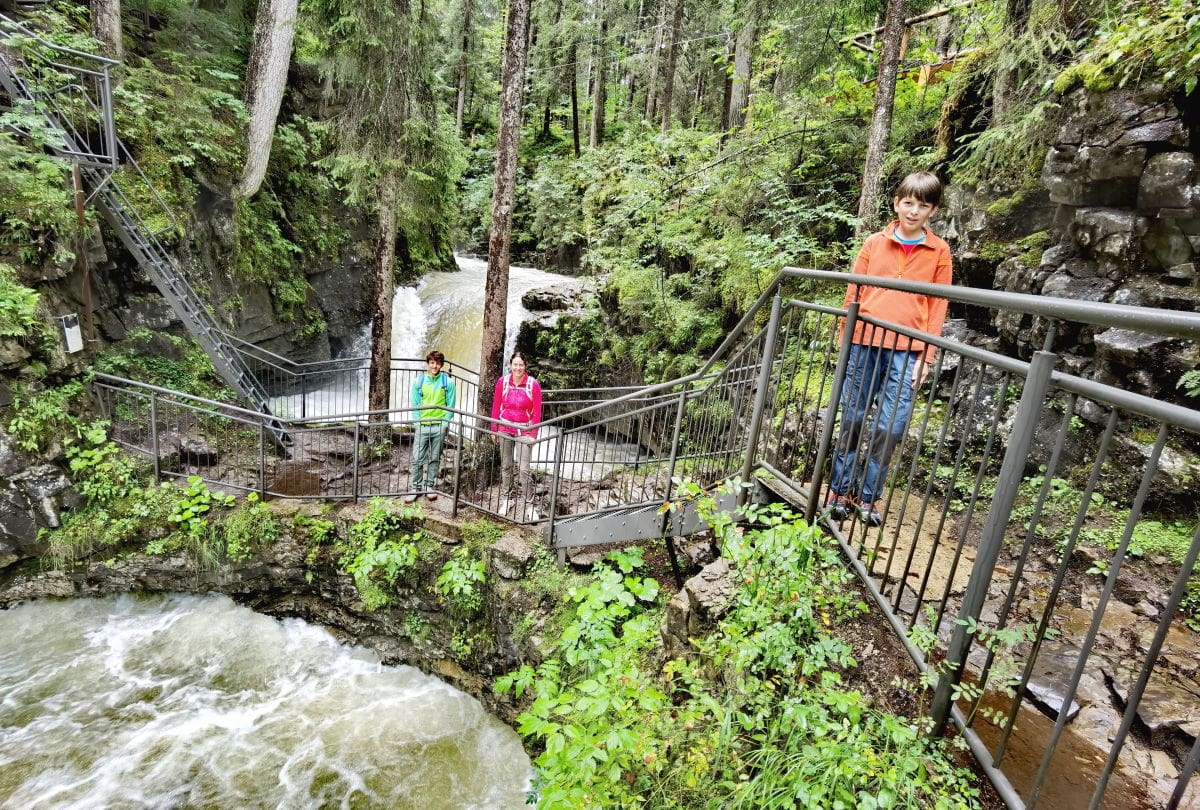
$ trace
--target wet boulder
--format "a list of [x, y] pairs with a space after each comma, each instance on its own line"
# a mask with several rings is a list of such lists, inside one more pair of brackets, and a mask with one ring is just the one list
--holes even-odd
[[1138, 207], [1142, 209], [1163, 208], [1191, 208], [1197, 201], [1196, 172], [1195, 157], [1189, 151], [1175, 151], [1154, 155], [1149, 159], [1140, 180], [1138, 196]]

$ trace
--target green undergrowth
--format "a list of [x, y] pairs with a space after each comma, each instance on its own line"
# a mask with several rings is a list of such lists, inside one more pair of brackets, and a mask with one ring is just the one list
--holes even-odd
[[715, 513], [712, 500], [701, 500], [700, 508], [712, 525], [734, 573], [730, 609], [707, 637], [691, 639], [692, 655], [664, 661], [660, 637], [664, 597], [656, 581], [647, 576], [640, 548], [611, 553], [590, 579], [566, 588], [562, 612], [566, 618], [545, 661], [499, 678], [496, 689], [525, 702], [516, 726], [536, 755], [536, 800], [542, 808], [773, 808], [967, 808], [980, 806], [972, 775], [958, 766], [944, 744], [921, 736], [917, 722], [874, 709], [860, 693], [843, 687], [843, 674], [856, 667], [849, 645], [837, 636], [838, 624], [865, 611], [831, 540], [780, 507], [745, 509], [746, 529]]
[[199, 345], [192, 339], [139, 328], [128, 333], [122, 342], [106, 348], [97, 358], [93, 366], [96, 371], [130, 379], [184, 393], [224, 402], [234, 402], [238, 399], [218, 374], [211, 360]]

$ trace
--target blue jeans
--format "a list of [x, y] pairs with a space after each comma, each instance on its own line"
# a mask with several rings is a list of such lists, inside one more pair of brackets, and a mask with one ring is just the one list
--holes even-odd
[[[883, 494], [890, 458], [906, 429], [914, 401], [913, 373], [921, 352], [851, 344], [845, 380], [840, 401], [841, 427], [835, 444], [830, 487], [834, 493], [858, 498], [865, 502], [874, 502]], [[870, 417], [870, 435], [864, 441], [863, 432]]]
[[414, 448], [412, 470], [412, 491], [421, 492], [434, 489], [439, 471], [443, 447], [443, 442], [447, 429], [447, 424], [439, 421], [435, 424], [418, 424], [414, 440]]

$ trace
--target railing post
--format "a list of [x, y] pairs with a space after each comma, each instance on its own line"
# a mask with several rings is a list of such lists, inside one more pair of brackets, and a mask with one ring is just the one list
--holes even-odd
[[805, 521], [812, 523], [819, 507], [819, 493], [823, 483], [825, 463], [829, 455], [842, 391], [845, 383], [846, 371], [852, 341], [859, 315], [859, 301], [854, 301], [849, 304], [843, 327], [839, 351], [830, 398], [824, 415], [808, 500], [805, 512]]
[[259, 453], [258, 476], [258, 488], [260, 497], [265, 498], [265, 433], [266, 429], [264, 424], [261, 420], [259, 423]]
[[[741, 481], [745, 486], [750, 481], [754, 466], [755, 456], [768, 394], [770, 387], [770, 378], [782, 307], [782, 295], [777, 291], [772, 302], [772, 308], [760, 360], [760, 366], [750, 424], [748, 432], [746, 450], [741, 472]], [[737, 493], [737, 502], [739, 506], [745, 503], [748, 489], [744, 486]]]
[[[549, 520], [547, 532], [548, 539], [551, 549], [555, 547], [555, 522], [557, 501], [558, 485], [560, 478], [565, 431], [560, 426], [555, 444], [553, 471], [549, 496]], [[560, 556], [560, 565], [565, 565], [565, 549]]]
[[1056, 356], [1049, 352], [1037, 351], [1032, 358], [999, 474], [996, 488], [981, 535], [976, 557], [964, 594], [962, 605], [947, 652], [943, 672], [936, 687], [931, 705], [932, 737], [941, 734], [953, 706], [952, 691], [961, 678], [971, 641], [965, 622], [969, 620], [977, 620], [982, 610], [1011, 517], [1011, 513], [1025, 469], [1037, 427], [1039, 415], [1043, 409]]
[[359, 469], [360, 449], [359, 445], [360, 441], [360, 421], [356, 418], [354, 429], [354, 445], [353, 466], [352, 489], [352, 495], [355, 502], [359, 501]]
[[155, 482], [157, 483], [161, 482], [160, 456], [158, 441], [157, 410], [157, 398], [155, 394], [151, 392], [150, 397], [150, 419], [151, 441], [151, 451], [153, 458], [153, 463]]
[[454, 478], [454, 482], [452, 490], [451, 507], [451, 517], [457, 518], [458, 514], [461, 480], [461, 476], [462, 458], [465, 452], [465, 445], [463, 433], [463, 418], [460, 416], [457, 421], [458, 447], [455, 455]]
[[300, 415], [300, 421], [306, 421], [306, 408], [308, 375], [305, 373], [301, 373], [301, 392]]
[[[687, 397], [687, 392], [685, 388], [679, 395], [672, 441], [664, 499], [664, 505], [669, 504], [673, 495], [674, 481], [682, 429], [682, 423]], [[661, 532], [665, 535], [671, 518], [671, 512], [664, 508]]]

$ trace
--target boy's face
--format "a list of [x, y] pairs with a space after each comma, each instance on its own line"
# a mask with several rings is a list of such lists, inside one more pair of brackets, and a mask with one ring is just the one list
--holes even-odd
[[427, 370], [430, 375], [435, 376], [441, 371], [442, 363], [433, 358], [427, 359]]
[[913, 197], [895, 197], [893, 207], [899, 219], [902, 233], [914, 236], [922, 232], [926, 224], [936, 211], [938, 207], [930, 203], [921, 201]]

